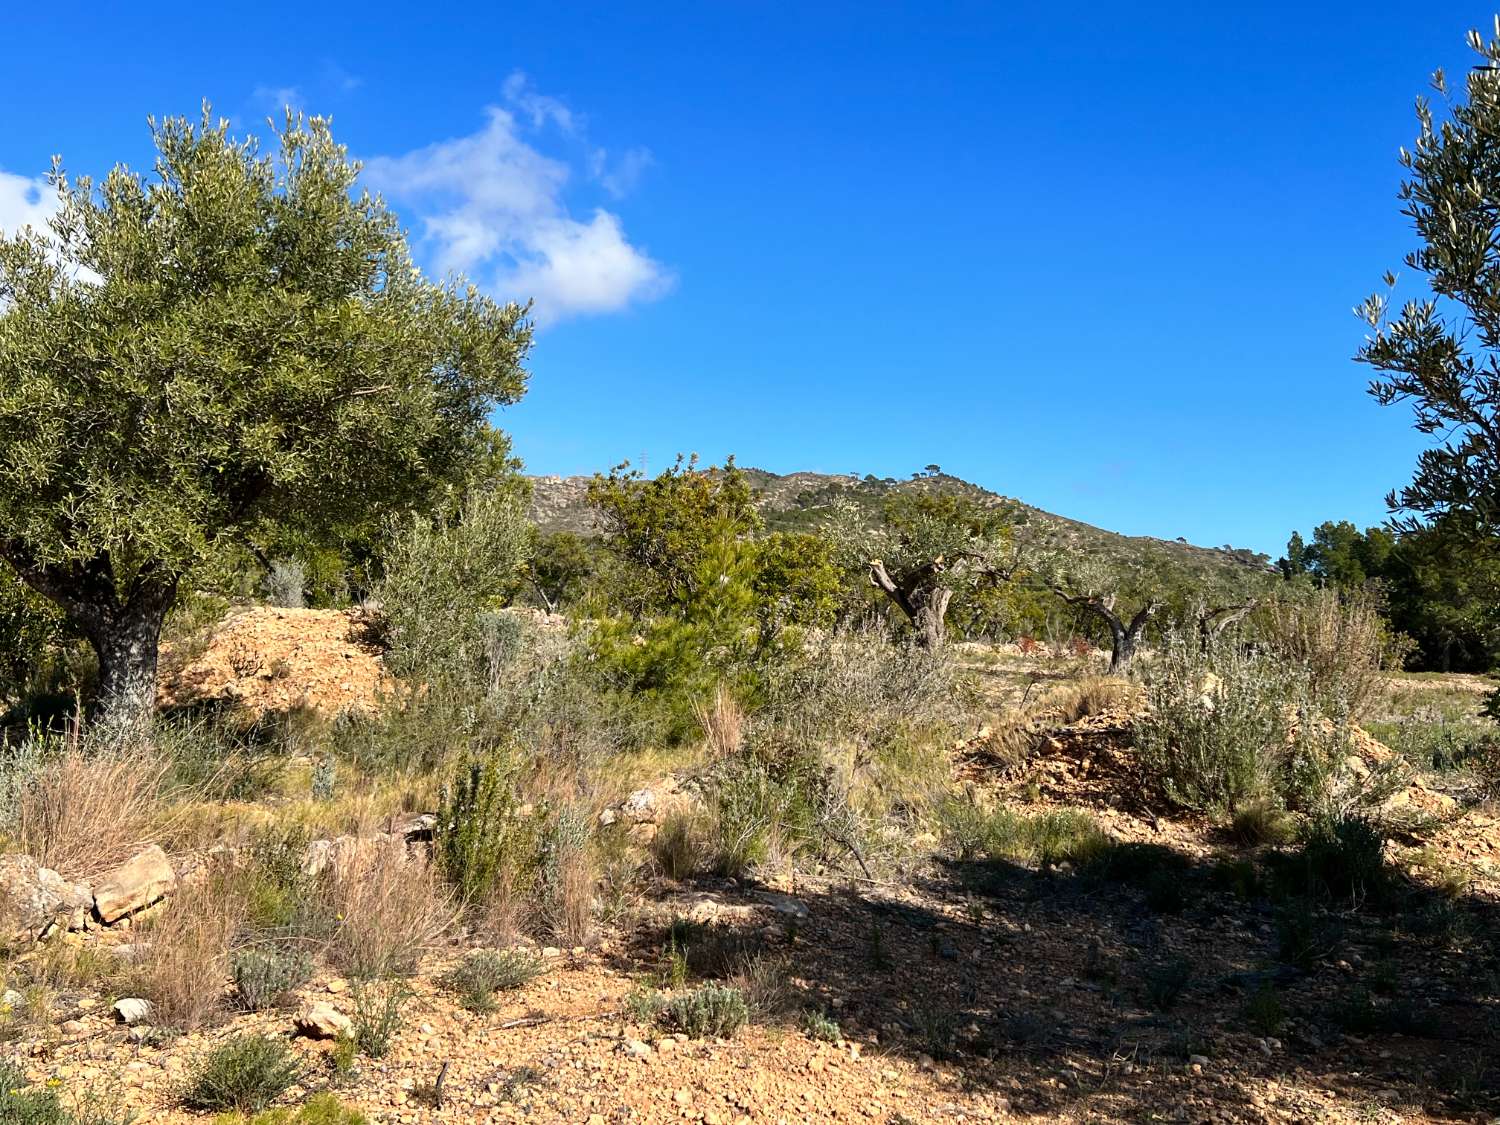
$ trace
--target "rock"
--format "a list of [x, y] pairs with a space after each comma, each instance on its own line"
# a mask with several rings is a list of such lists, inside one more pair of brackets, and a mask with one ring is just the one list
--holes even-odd
[[768, 892], [757, 892], [755, 896], [758, 900], [764, 903], [777, 913], [798, 920], [805, 920], [809, 915], [809, 911], [806, 905], [799, 900], [787, 895]]
[[429, 841], [433, 838], [438, 819], [434, 813], [411, 814], [393, 824], [391, 834], [408, 842]]
[[132, 943], [123, 943], [112, 947], [111, 951], [116, 958], [129, 963], [133, 963], [142, 959], [149, 951], [151, 947], [151, 942], [134, 942]]
[[347, 991], [349, 987], [348, 982], [344, 979], [338, 978], [327, 981], [326, 989], [328, 993], [336, 995], [341, 994]]
[[176, 874], [163, 850], [158, 845], [152, 845], [105, 876], [93, 889], [94, 909], [101, 921], [108, 925], [162, 899], [176, 886]]
[[297, 1034], [311, 1039], [335, 1039], [351, 1030], [353, 1025], [351, 1019], [339, 1012], [329, 1002], [319, 1002], [309, 1005], [294, 1018], [294, 1027]]
[[25, 1001], [25, 997], [19, 992], [13, 989], [6, 988], [0, 996], [0, 1005], [9, 1010], [13, 1010], [21, 1006]]
[[630, 1057], [641, 1058], [649, 1057], [651, 1053], [651, 1047], [646, 1043], [640, 1040], [627, 1038], [623, 1040], [621, 1048], [624, 1053]]
[[747, 904], [729, 904], [708, 893], [700, 893], [688, 897], [683, 903], [683, 916], [690, 921], [702, 924], [750, 923], [756, 918], [757, 908]]
[[1193, 1054], [1189, 1056], [1188, 1062], [1191, 1065], [1202, 1067], [1210, 1064], [1210, 1059], [1206, 1056], [1199, 1054]]
[[93, 901], [93, 896], [88, 887], [68, 881], [55, 871], [41, 866], [28, 855], [0, 856], [0, 940], [8, 944], [28, 943], [57, 928], [82, 929]]
[[614, 825], [617, 821], [618, 817], [615, 811], [611, 809], [605, 809], [599, 815], [598, 822], [601, 827], [609, 827]]
[[656, 823], [659, 803], [655, 790], [648, 788], [643, 788], [631, 793], [620, 806], [620, 812], [630, 823]]
[[75, 1019], [71, 1019], [63, 1022], [60, 1026], [60, 1030], [64, 1035], [71, 1036], [79, 1036], [87, 1033], [87, 1026], [81, 1021]]
[[139, 998], [122, 998], [113, 1003], [112, 1010], [116, 1019], [127, 1026], [147, 1022], [151, 1018], [153, 1011], [153, 1006], [149, 1001]]

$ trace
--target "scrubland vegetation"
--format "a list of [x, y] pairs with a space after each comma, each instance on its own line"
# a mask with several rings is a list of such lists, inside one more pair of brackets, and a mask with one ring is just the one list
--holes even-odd
[[[0, 690], [6, 710], [0, 784], [9, 946], [0, 1033], [18, 1049], [0, 1077], [2, 1119], [47, 1125], [121, 1120], [127, 1107], [93, 1097], [72, 1049], [87, 1040], [178, 1062], [152, 1106], [270, 1122], [356, 1123], [377, 1106], [525, 1106], [578, 1116], [535, 1091], [562, 1080], [556, 1057], [482, 1077], [460, 1056], [388, 1090], [407, 1038], [436, 1038], [435, 1012], [473, 1036], [552, 1024], [542, 993], [571, 971], [608, 999], [611, 1032], [561, 1032], [630, 1059], [707, 1058], [731, 1041], [790, 1042], [855, 1065], [868, 1045], [892, 1064], [860, 1093], [920, 1085], [924, 1116], [962, 1096], [974, 1112], [1137, 1119], [1161, 1109], [1159, 1090], [1202, 1079], [1196, 1107], [1253, 1117], [1270, 1074], [1289, 1090], [1275, 1115], [1355, 1114], [1399, 1104], [1431, 1119], [1497, 1111], [1496, 823], [1500, 753], [1489, 683], [1474, 676], [1420, 677], [1403, 668], [1489, 670], [1495, 605], [1478, 599], [1494, 534], [1478, 496], [1496, 487], [1464, 439], [1431, 454], [1394, 506], [1422, 518], [1377, 535], [1326, 525], [1282, 561], [1093, 537], [929, 469], [907, 485], [849, 480], [777, 506], [765, 475], [685, 459], [653, 478], [621, 467], [588, 483], [589, 534], [536, 525], [532, 489], [487, 415], [525, 390], [526, 310], [421, 279], [382, 204], [350, 195], [356, 173], [319, 119], [288, 121], [275, 163], [207, 119], [159, 125], [160, 182], [118, 171], [100, 186], [60, 181], [66, 206], [52, 233], [0, 241], [0, 480]], [[291, 673], [231, 645], [232, 690], [157, 693], [226, 637], [227, 619], [270, 611], [291, 636], [320, 609], [343, 613], [348, 635], [326, 660], [379, 659], [374, 689], [296, 707], [257, 707], [257, 694]], [[1370, 303], [1378, 394], [1485, 432], [1488, 369], [1437, 339], [1432, 306], [1410, 306], [1394, 326]], [[1465, 189], [1449, 167], [1495, 133], [1500, 80], [1484, 71], [1445, 133], [1424, 118], [1408, 199], [1428, 248], [1416, 261], [1481, 320], [1496, 310], [1456, 269], [1444, 223]], [[144, 374], [110, 352], [123, 335], [153, 344]], [[1431, 536], [1457, 536], [1472, 555], [1435, 552]], [[116, 1001], [123, 1033], [89, 1014]], [[69, 254], [102, 281], [59, 273]]]

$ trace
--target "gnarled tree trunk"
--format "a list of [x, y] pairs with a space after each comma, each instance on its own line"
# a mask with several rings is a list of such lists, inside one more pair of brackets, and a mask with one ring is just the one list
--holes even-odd
[[902, 611], [914, 628], [919, 646], [936, 651], [944, 646], [946, 638], [946, 616], [954, 591], [940, 580], [946, 569], [942, 560], [936, 560], [914, 570], [899, 582], [892, 578], [881, 560], [871, 560], [871, 583], [883, 591]]
[[0, 541], [0, 556], [10, 563], [25, 583], [60, 607], [70, 622], [89, 643], [98, 658], [98, 677], [90, 709], [93, 722], [116, 738], [123, 738], [149, 724], [155, 706], [157, 666], [161, 628], [177, 594], [178, 577], [149, 569], [134, 576], [123, 591], [118, 589], [108, 555], [69, 565], [39, 564], [17, 544]]
[[1255, 609], [1258, 603], [1257, 599], [1252, 599], [1247, 602], [1211, 608], [1200, 605], [1197, 616], [1200, 651], [1207, 652], [1215, 639], [1227, 629], [1239, 623]]
[[1115, 610], [1115, 595], [1072, 595], [1057, 587], [1053, 587], [1053, 592], [1068, 604], [1087, 610], [1104, 620], [1110, 629], [1112, 645], [1108, 675], [1123, 675], [1127, 673], [1136, 654], [1140, 638], [1151, 617], [1159, 610], [1161, 603], [1154, 599], [1149, 600], [1127, 623]]

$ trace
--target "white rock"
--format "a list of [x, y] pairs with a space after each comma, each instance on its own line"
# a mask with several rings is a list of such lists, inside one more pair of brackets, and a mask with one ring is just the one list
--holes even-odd
[[118, 1000], [113, 1004], [112, 1009], [116, 1019], [123, 1024], [132, 1025], [149, 1021], [153, 1012], [153, 1005], [147, 1000], [140, 998], [123, 998]]

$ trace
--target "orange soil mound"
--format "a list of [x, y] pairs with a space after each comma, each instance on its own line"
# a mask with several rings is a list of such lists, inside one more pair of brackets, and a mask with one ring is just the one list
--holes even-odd
[[253, 716], [306, 708], [330, 717], [348, 709], [371, 709], [391, 682], [377, 649], [367, 638], [366, 621], [358, 611], [295, 609], [256, 607], [232, 615], [213, 629], [207, 641], [183, 641], [163, 646], [158, 702], [164, 708], [218, 701], [230, 702]]

